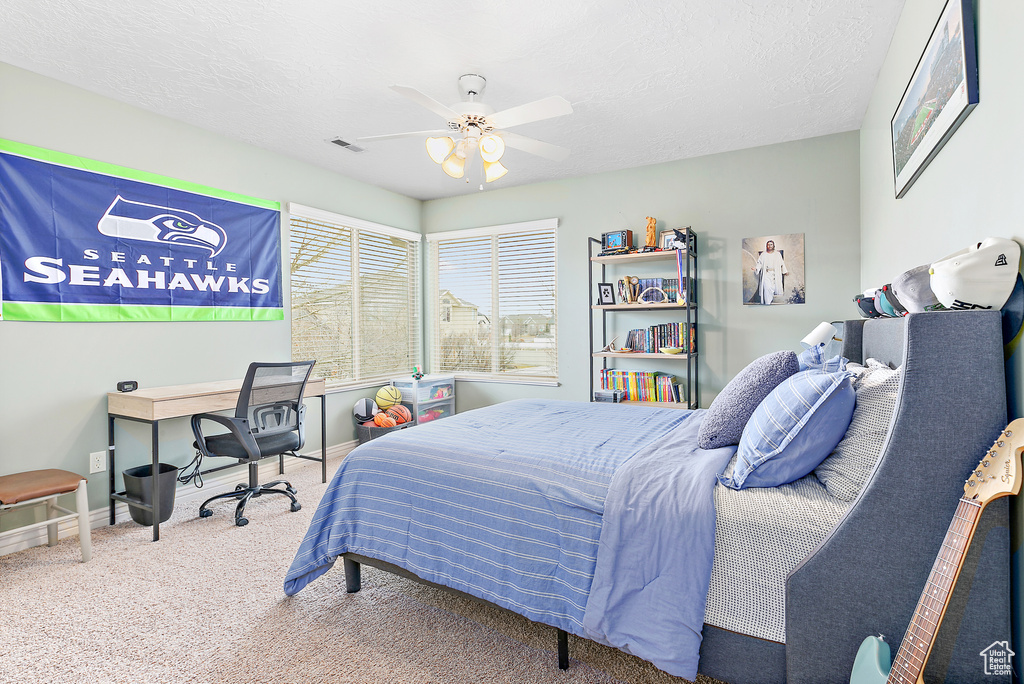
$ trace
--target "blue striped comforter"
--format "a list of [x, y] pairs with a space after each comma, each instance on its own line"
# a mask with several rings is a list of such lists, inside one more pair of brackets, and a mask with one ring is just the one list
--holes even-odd
[[[610, 630], [594, 634], [583, 627], [603, 534], [616, 523], [603, 518], [608, 491], [621, 467], [634, 456], [660, 452], [656, 445], [684, 432], [695, 435], [701, 412], [543, 400], [517, 400], [479, 409], [378, 438], [353, 450], [335, 475], [286, 576], [285, 592], [291, 596], [331, 568], [339, 554], [351, 552], [391, 562], [426, 580], [466, 592], [543, 623], [621, 647]], [[635, 537], [638, 546], [616, 552], [643, 559], [643, 538], [649, 538], [641, 521], [638, 530], [617, 529], [618, 536]], [[715, 474], [725, 467], [732, 450], [713, 451], [710, 480], [704, 493], [710, 501]], [[710, 571], [710, 558], [699, 602], [701, 623]], [[713, 553], [714, 518], [712, 501], [709, 543]], [[637, 526], [637, 516], [618, 516]], [[621, 493], [630, 491], [627, 481], [617, 487]], [[614, 502], [624, 498], [612, 491]]]

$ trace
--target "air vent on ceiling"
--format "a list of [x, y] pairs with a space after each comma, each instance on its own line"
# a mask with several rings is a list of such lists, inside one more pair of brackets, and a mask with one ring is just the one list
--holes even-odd
[[362, 152], [366, 149], [340, 138], [336, 138], [329, 141], [330, 142], [343, 148], [356, 153]]

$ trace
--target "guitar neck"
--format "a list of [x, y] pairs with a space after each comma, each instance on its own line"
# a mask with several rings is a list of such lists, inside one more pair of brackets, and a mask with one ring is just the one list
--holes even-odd
[[892, 665], [887, 682], [891, 684], [915, 684], [919, 682], [965, 557], [978, 524], [983, 504], [965, 497], [960, 499], [957, 509], [948, 529], [918, 603], [912, 620], [905, 634], [897, 656]]

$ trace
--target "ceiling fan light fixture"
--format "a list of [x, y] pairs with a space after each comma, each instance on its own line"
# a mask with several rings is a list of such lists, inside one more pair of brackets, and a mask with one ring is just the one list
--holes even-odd
[[431, 159], [436, 163], [441, 164], [451, 153], [455, 146], [455, 141], [450, 137], [428, 137], [425, 144], [427, 152]]
[[442, 170], [448, 175], [453, 178], [462, 178], [465, 172], [465, 158], [458, 156], [457, 152], [448, 156], [442, 163]]
[[505, 144], [502, 137], [492, 134], [481, 137], [479, 140], [479, 147], [482, 159], [486, 162], [494, 163], [500, 160], [505, 150]]
[[472, 140], [469, 138], [464, 137], [455, 143], [453, 155], [465, 160], [469, 158], [475, 146]]
[[485, 179], [488, 183], [503, 177], [509, 170], [498, 161], [484, 161], [483, 166], [485, 175]]

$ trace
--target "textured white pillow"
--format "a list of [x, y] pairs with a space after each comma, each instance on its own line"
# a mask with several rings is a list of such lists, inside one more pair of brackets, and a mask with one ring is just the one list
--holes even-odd
[[830, 494], [844, 501], [852, 501], [862, 489], [874, 467], [880, 454], [894, 411], [900, 382], [901, 372], [873, 359], [868, 359], [867, 368], [855, 379], [856, 404], [850, 424], [845, 435], [830, 455], [813, 471]]

